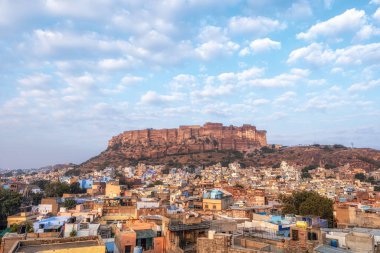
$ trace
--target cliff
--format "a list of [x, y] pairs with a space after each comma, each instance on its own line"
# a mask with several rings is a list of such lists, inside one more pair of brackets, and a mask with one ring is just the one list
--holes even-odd
[[173, 129], [151, 129], [131, 131], [127, 131], [111, 139], [108, 144], [108, 150], [120, 150], [126, 157], [135, 159], [146, 158], [157, 158], [169, 155], [197, 153], [210, 151], [225, 150], [230, 150], [243, 152], [247, 152], [261, 147], [267, 145], [266, 138], [266, 131], [257, 130], [255, 126], [249, 125], [244, 125], [240, 127], [232, 126], [224, 126], [219, 123], [207, 123], [202, 126], [183, 126]]

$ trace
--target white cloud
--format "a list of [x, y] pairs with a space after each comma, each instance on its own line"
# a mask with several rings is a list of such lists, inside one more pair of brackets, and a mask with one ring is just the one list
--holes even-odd
[[378, 22], [380, 22], [380, 9], [379, 7], [373, 15], [373, 18]]
[[[113, 52], [121, 52], [127, 50], [130, 45], [126, 41], [101, 38], [97, 33], [91, 33], [79, 34], [71, 32], [48, 30], [38, 29], [34, 30], [32, 40], [32, 45], [35, 51], [40, 54], [47, 54], [45, 55], [60, 53], [64, 53], [64, 50], [79, 50], [73, 52], [79, 52], [80, 49], [82, 54], [86, 52], [89, 53], [95, 50]], [[29, 45], [21, 44], [20, 47], [26, 50], [30, 50]]]
[[292, 100], [296, 97], [297, 94], [294, 92], [292, 91], [288, 91], [282, 94], [274, 100], [275, 105], [276, 104], [279, 104]]
[[322, 65], [332, 61], [335, 57], [334, 53], [331, 49], [326, 49], [323, 44], [315, 43], [313, 43], [309, 45], [292, 51], [289, 55], [287, 62], [289, 63], [293, 63], [301, 59], [307, 62], [319, 65]]
[[312, 40], [316, 40], [317, 38], [324, 37], [336, 39], [340, 39], [340, 36], [348, 32], [355, 32], [361, 29], [366, 23], [366, 18], [365, 11], [361, 10], [356, 10], [355, 8], [347, 10], [343, 13], [332, 18], [326, 21], [321, 22], [314, 25], [306, 32], [301, 33], [297, 34], [297, 39]]
[[277, 30], [281, 30], [286, 28], [286, 25], [277, 20], [272, 19], [265, 17], [260, 16], [256, 17], [252, 17], [234, 16], [229, 21], [228, 28], [231, 33], [236, 34], [243, 34], [248, 33], [254, 36], [261, 36]]
[[293, 86], [297, 84], [300, 81], [304, 79], [309, 75], [309, 71], [305, 69], [291, 69], [290, 73], [284, 73], [270, 78], [254, 79], [249, 81], [248, 83], [250, 86], [267, 88], [286, 87]]
[[353, 92], [362, 91], [366, 91], [373, 88], [378, 87], [380, 86], [380, 79], [376, 80], [372, 80], [367, 82], [363, 82], [357, 83], [354, 84], [349, 87], [348, 91]]
[[380, 0], [371, 0], [370, 3], [371, 4], [380, 4]]
[[99, 13], [102, 13], [103, 15], [111, 9], [112, 3], [107, 1], [101, 0], [63, 0], [65, 1], [59, 0], [44, 0], [45, 7], [48, 12], [54, 15], [66, 16], [70, 17], [89, 18], [99, 18]]
[[271, 103], [270, 102], [270, 100], [262, 98], [261, 99], [257, 99], [253, 100], [250, 104], [254, 106], [259, 106], [267, 104]]
[[232, 41], [227, 37], [225, 32], [220, 27], [210, 26], [205, 26], [201, 31], [198, 37], [201, 42], [195, 49], [195, 54], [200, 58], [204, 60], [209, 60], [222, 55], [229, 55], [238, 50], [240, 46]]
[[281, 49], [281, 43], [277, 41], [274, 41], [269, 38], [265, 38], [261, 39], [257, 39], [253, 41], [250, 43], [250, 47], [254, 53], [258, 53], [271, 50], [272, 49]]
[[51, 80], [51, 76], [43, 73], [39, 73], [29, 76], [28, 76], [19, 80], [19, 82], [22, 86], [30, 88], [46, 88], [49, 83]]
[[353, 64], [357, 65], [368, 64], [372, 64], [376, 63], [380, 61], [380, 43], [374, 43], [361, 45], [361, 44], [351, 46], [344, 48], [333, 50], [326, 46], [320, 43], [313, 43], [309, 45], [309, 46], [297, 49], [292, 51], [289, 55], [287, 62], [291, 64], [298, 62], [305, 62], [310, 64], [319, 65], [331, 64], [344, 65]]
[[110, 70], [115, 70], [128, 68], [132, 66], [133, 66], [133, 62], [125, 59], [120, 58], [118, 59], [104, 59], [99, 61], [98, 64], [101, 69]]
[[142, 95], [140, 101], [141, 104], [152, 105], [162, 105], [168, 103], [177, 101], [184, 97], [182, 93], [173, 93], [169, 95], [163, 95], [156, 93], [158, 92], [152, 91], [151, 90]]
[[307, 0], [302, 0], [292, 3], [292, 5], [288, 10], [287, 16], [288, 16], [291, 18], [299, 19], [304, 18], [308, 18], [312, 16], [313, 14], [312, 8]]
[[180, 74], [172, 78], [172, 80], [169, 84], [169, 85], [172, 89], [177, 90], [185, 88], [194, 88], [197, 84], [197, 79], [195, 76], [187, 74]]

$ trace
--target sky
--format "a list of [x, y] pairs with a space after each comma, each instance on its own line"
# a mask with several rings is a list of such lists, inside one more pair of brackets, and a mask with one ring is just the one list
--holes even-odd
[[251, 124], [267, 131], [267, 142], [286, 145], [315, 144], [342, 144], [347, 146], [380, 148], [380, 0], [246, 0], [64, 0], [0, 0], [0, 168], [30, 168], [59, 163], [81, 163], [105, 149], [110, 138], [126, 130], [152, 128], [173, 128], [178, 126], [219, 122], [229, 125]]

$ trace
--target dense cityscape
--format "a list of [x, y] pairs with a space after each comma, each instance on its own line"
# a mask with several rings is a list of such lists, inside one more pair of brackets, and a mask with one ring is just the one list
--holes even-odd
[[380, 0], [54, 0], [0, 0], [0, 253], [380, 253]]
[[[91, 168], [98, 156], [80, 165], [58, 165], [40, 169], [3, 171], [1, 175], [1, 213], [2, 231], [1, 252], [61, 252], [61, 250], [97, 252], [203, 252], [338, 252], [376, 252], [379, 244], [380, 222], [380, 152], [375, 150], [357, 149], [340, 145], [315, 145], [300, 147], [288, 147], [267, 144], [265, 133], [248, 124], [241, 127], [227, 126], [217, 123], [207, 123], [203, 126], [182, 126], [177, 130], [144, 130], [127, 132], [112, 138], [107, 149], [113, 152], [106, 157], [114, 162], [119, 150], [128, 150], [126, 165]], [[289, 148], [292, 154], [299, 150], [297, 163], [284, 156], [282, 160], [271, 160], [272, 166], [258, 165], [247, 165], [250, 157], [265, 158], [274, 153], [283, 153]], [[194, 156], [204, 152], [210, 156], [210, 163], [199, 165], [178, 162], [178, 156]], [[154, 158], [148, 155], [151, 150], [161, 150], [164, 145], [172, 154], [154, 154], [154, 157], [169, 156], [175, 160], [164, 164], [152, 164]], [[212, 153], [228, 154], [229, 159], [218, 162], [211, 162]], [[301, 164], [303, 155], [312, 152], [311, 164]], [[130, 153], [132, 147], [133, 154], [140, 150], [146, 150], [138, 159]], [[342, 160], [340, 153], [350, 153], [349, 161]], [[328, 162], [325, 156], [333, 152], [335, 160]], [[362, 155], [371, 154], [371, 158]], [[175, 137], [169, 139], [170, 133]]]

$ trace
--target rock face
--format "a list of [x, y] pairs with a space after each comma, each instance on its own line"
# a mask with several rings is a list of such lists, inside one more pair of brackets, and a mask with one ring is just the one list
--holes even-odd
[[115, 136], [109, 141], [107, 150], [117, 150], [122, 152], [126, 157], [138, 159], [141, 158], [156, 158], [163, 157], [167, 155], [185, 154], [219, 150], [231, 150], [243, 152], [252, 150], [267, 145], [266, 138], [266, 131], [262, 130], [257, 130], [255, 126], [245, 124], [241, 127], [231, 126], [224, 126], [220, 123], [207, 123], [202, 126], [183, 126], [173, 129], [151, 129], [131, 131], [127, 131], [117, 136]]

